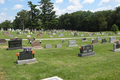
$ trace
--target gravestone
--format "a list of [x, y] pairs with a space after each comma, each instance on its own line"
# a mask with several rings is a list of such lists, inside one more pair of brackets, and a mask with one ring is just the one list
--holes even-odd
[[45, 45], [45, 47], [46, 49], [51, 48], [53, 47], [50, 45]]
[[76, 44], [76, 40], [69, 40], [68, 43], [68, 47], [79, 46]]
[[23, 32], [24, 35], [26, 35], [26, 32]]
[[120, 51], [120, 44], [118, 43], [119, 44], [115, 43], [113, 45], [113, 50], [111, 51], [117, 52], [115, 51]]
[[59, 34], [58, 37], [61, 37], [61, 34]]
[[17, 32], [18, 36], [20, 33], [21, 32]]
[[92, 37], [91, 41], [94, 40]]
[[53, 77], [42, 79], [43, 80], [64, 80], [58, 77], [59, 76], [55, 76]]
[[99, 44], [97, 39], [93, 40], [92, 39], [92, 44]]
[[48, 33], [48, 35], [51, 35], [51, 33]]
[[78, 36], [78, 34], [76, 33], [74, 33], [74, 37]]
[[56, 33], [53, 33], [53, 35], [56, 35]]
[[32, 44], [32, 48], [37, 49], [42, 49], [42, 47], [39, 41], [33, 41]]
[[101, 37], [97, 37], [98, 42], [100, 39], [101, 41]]
[[0, 44], [7, 44], [7, 41], [4, 39], [0, 39]]
[[107, 40], [106, 39], [102, 39], [102, 42], [100, 43], [107, 43]]
[[9, 41], [8, 42], [8, 46], [7, 50], [11, 50], [20, 49], [24, 48], [22, 46], [22, 40], [11, 40]]
[[87, 41], [87, 39], [86, 38], [82, 38], [82, 41]]
[[91, 34], [88, 35], [91, 36]]
[[32, 35], [27, 35], [27, 38], [30, 38], [31, 36]]
[[52, 37], [54, 36], [49, 36]]
[[8, 36], [11, 38], [14, 36], [12, 35]]
[[34, 40], [35, 42], [35, 38], [30, 38], [28, 42], [30, 45]]
[[10, 33], [6, 32], [3, 32], [3, 35], [8, 35]]
[[78, 53], [79, 58], [80, 57], [83, 57], [93, 55], [95, 55], [95, 52], [93, 52], [93, 45], [84, 45], [80, 47], [80, 53]]
[[81, 36], [84, 36], [82, 33]]
[[62, 44], [58, 44], [57, 43], [56, 48], [61, 48], [62, 46]]
[[41, 35], [39, 34], [37, 34], [37, 37], [41, 37]]
[[20, 51], [19, 55], [20, 53], [20, 56], [18, 56], [17, 64], [20, 65], [21, 64], [32, 63], [35, 62], [33, 63], [37, 62], [35, 58], [34, 57], [35, 54], [34, 53], [33, 55], [31, 50], [26, 51], [28, 50], [23, 50], [25, 51]]
[[110, 43], [114, 43], [115, 39], [116, 41], [116, 36], [112, 36], [114, 37], [110, 37], [109, 40]]
[[62, 42], [63, 43], [66, 41], [63, 39]]

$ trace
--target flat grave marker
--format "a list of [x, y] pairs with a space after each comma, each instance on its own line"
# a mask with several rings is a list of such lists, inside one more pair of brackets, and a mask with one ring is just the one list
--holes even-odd
[[7, 44], [7, 41], [4, 39], [0, 39], [0, 44]]
[[68, 43], [68, 47], [79, 46], [76, 44], [76, 40], [69, 40]]
[[96, 39], [94, 40], [92, 40], [92, 44], [99, 44], [98, 40]]
[[62, 44], [58, 44], [57, 43], [56, 48], [61, 48], [62, 46]]
[[46, 49], [51, 48], [53, 47], [50, 45], [45, 45], [45, 47]]

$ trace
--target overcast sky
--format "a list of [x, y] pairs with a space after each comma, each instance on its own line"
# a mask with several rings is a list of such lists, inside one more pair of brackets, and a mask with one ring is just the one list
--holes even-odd
[[[52, 0], [50, 1], [54, 3], [54, 10], [56, 11], [56, 15], [60, 15], [65, 13], [67, 12], [69, 13], [82, 10], [82, 11], [86, 11], [88, 10], [93, 12], [98, 11], [107, 10], [116, 9], [114, 8], [120, 6], [120, 0]], [[29, 10], [31, 9], [28, 6], [28, 1], [32, 1], [33, 4], [39, 5], [39, 3], [37, 3], [41, 0], [0, 0], [0, 23], [6, 20], [10, 20], [13, 21], [18, 12], [22, 10], [22, 9]]]

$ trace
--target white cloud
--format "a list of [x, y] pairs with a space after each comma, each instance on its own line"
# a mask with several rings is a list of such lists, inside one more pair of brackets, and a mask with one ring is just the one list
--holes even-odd
[[120, 4], [118, 4], [114, 7], [119, 7], [120, 5]]
[[0, 0], [0, 4], [4, 4], [6, 2], [4, 0]]
[[7, 10], [7, 8], [3, 8], [3, 10]]
[[120, 0], [115, 0], [116, 2], [120, 2]]
[[109, 0], [104, 0], [100, 1], [99, 5], [98, 3], [99, 6], [103, 4], [103, 3], [107, 3], [111, 1]]
[[90, 3], [90, 4], [94, 2], [94, 0], [85, 0], [81, 3], [85, 4]]
[[18, 9], [23, 8], [23, 5], [18, 4], [16, 5], [11, 9]]
[[7, 14], [3, 12], [4, 13], [0, 13], [0, 16], [5, 16]]
[[112, 5], [111, 7], [110, 5], [106, 7], [102, 7], [94, 10], [91, 10], [91, 12], [101, 11], [105, 10], [109, 10], [112, 9]]
[[54, 2], [59, 3], [63, 3], [63, 0], [57, 0]]

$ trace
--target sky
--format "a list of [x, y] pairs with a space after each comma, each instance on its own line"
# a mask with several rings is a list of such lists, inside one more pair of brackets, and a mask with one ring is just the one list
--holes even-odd
[[[54, 11], [56, 11], [56, 15], [60, 15], [59, 16], [66, 13], [70, 13], [78, 11], [88, 11], [88, 10], [93, 12], [107, 10], [113, 10], [117, 7], [120, 6], [120, 0], [51, 0], [52, 3], [54, 3]], [[16, 18], [14, 17], [18, 15], [16, 14], [23, 9], [26, 10], [30, 10], [29, 6], [28, 5], [28, 1], [32, 1], [33, 4], [38, 5], [40, 4], [38, 2], [42, 1], [40, 0], [0, 0], [0, 23], [6, 20], [8, 20], [12, 21]]]

